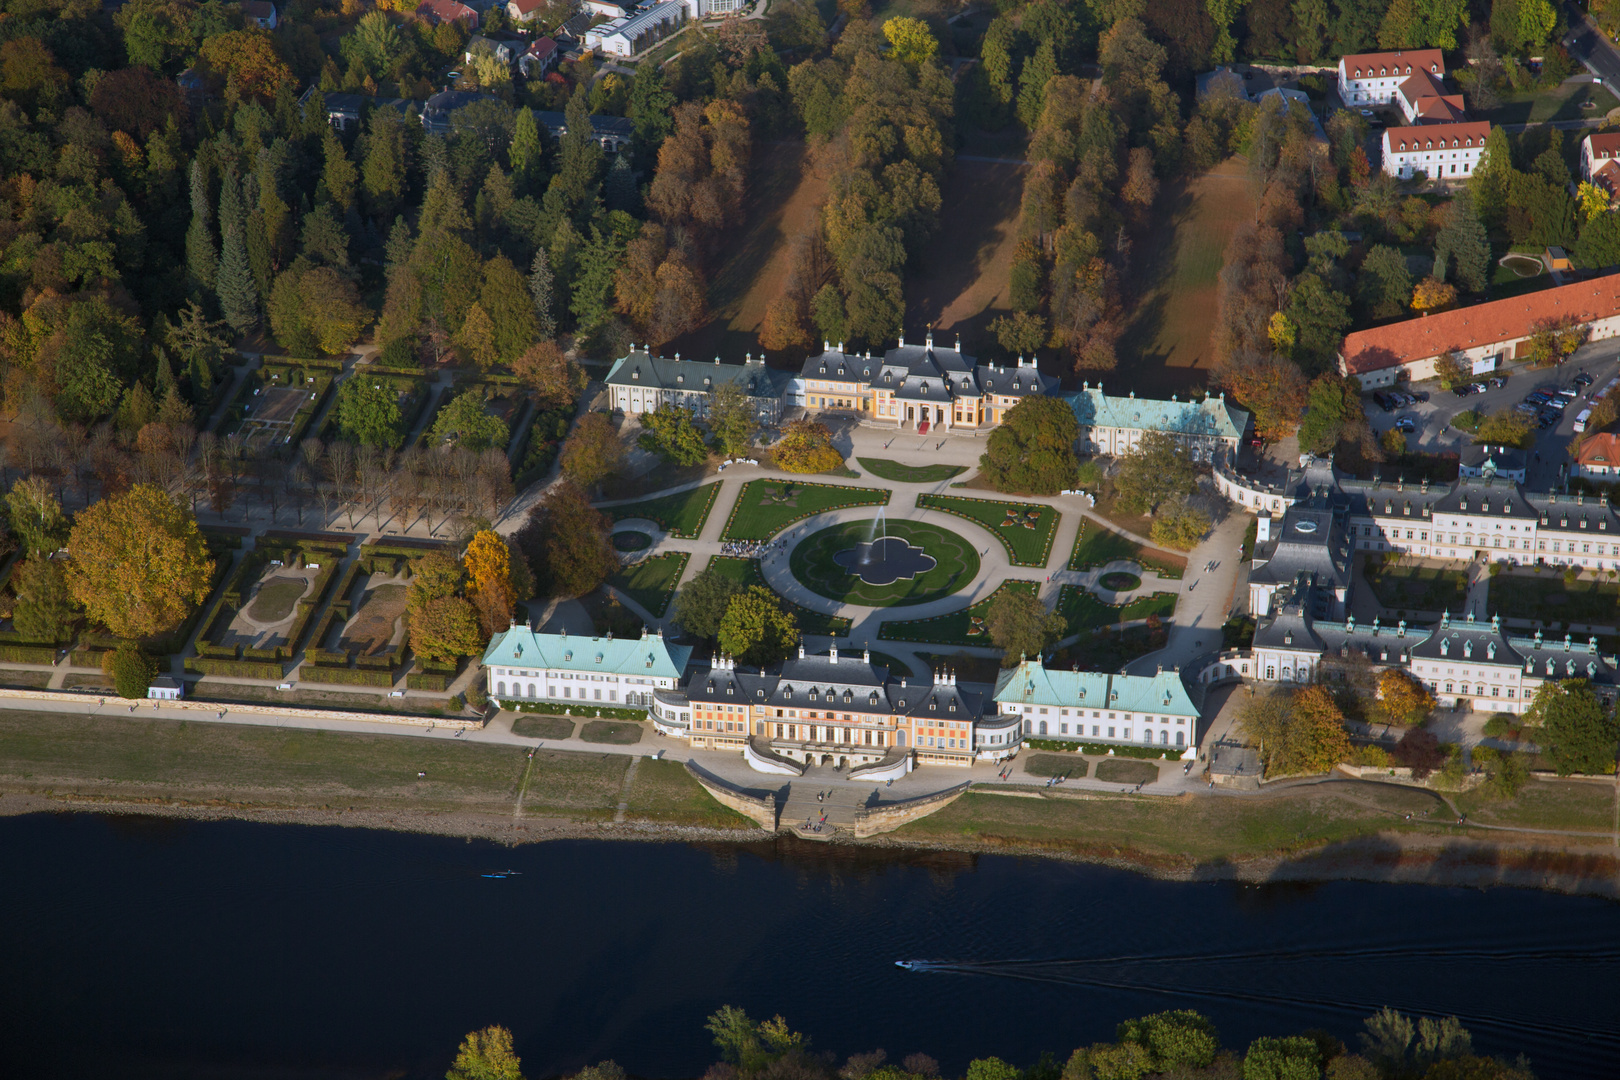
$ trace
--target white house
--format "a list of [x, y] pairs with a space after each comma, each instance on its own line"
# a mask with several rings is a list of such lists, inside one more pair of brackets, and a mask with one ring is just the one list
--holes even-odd
[[662, 405], [679, 405], [700, 416], [708, 415], [710, 396], [719, 386], [735, 383], [744, 389], [754, 407], [756, 419], [762, 426], [774, 426], [781, 420], [784, 392], [792, 374], [767, 367], [763, 354], [758, 359], [749, 355], [744, 364], [722, 364], [717, 356], [712, 363], [652, 356], [646, 348], [632, 350], [614, 363], [605, 379], [614, 412], [630, 415], [652, 412]]
[[1349, 106], [1387, 105], [1395, 99], [1401, 86], [1405, 81], [1421, 71], [1439, 79], [1445, 72], [1443, 54], [1438, 48], [1403, 51], [1348, 55], [1339, 61], [1339, 93], [1342, 101]]
[[184, 684], [171, 676], [161, 675], [154, 678], [149, 685], [147, 693], [148, 700], [181, 700], [184, 696]]
[[1062, 394], [1074, 412], [1080, 427], [1078, 446], [1086, 453], [1120, 456], [1135, 449], [1146, 432], [1159, 432], [1175, 436], [1191, 459], [1210, 462], [1224, 453], [1234, 455], [1248, 428], [1251, 415], [1225, 401], [1224, 393], [1206, 397], [1201, 401], [1180, 401], [1173, 396], [1169, 401], [1139, 398], [1133, 392], [1124, 397], [1105, 395], [1100, 383], [1093, 388], [1087, 381], [1081, 391]]
[[1620, 190], [1620, 132], [1589, 134], [1582, 140], [1580, 150], [1580, 171], [1582, 179], [1601, 186], [1613, 198]]
[[636, 638], [589, 637], [577, 635], [537, 633], [528, 627], [515, 625], [493, 638], [483, 656], [490, 697], [505, 702], [544, 701], [569, 707], [650, 707], [656, 690], [678, 686], [692, 652], [691, 646], [667, 643], [661, 631]]
[[247, 25], [274, 31], [278, 24], [277, 9], [269, 0], [240, 0], [239, 6], [242, 12], [244, 21]]
[[1478, 166], [1491, 130], [1489, 122], [1471, 122], [1428, 124], [1412, 127], [1386, 128], [1382, 137], [1383, 172], [1403, 181], [1415, 176], [1448, 181], [1466, 180]]
[[587, 30], [585, 37], [586, 46], [611, 56], [628, 57], [638, 55], [669, 37], [683, 27], [691, 16], [686, 4], [673, 1], [653, 4], [631, 15], [612, 18], [607, 22]]
[[1447, 94], [1438, 77], [1425, 71], [1417, 71], [1400, 86], [1396, 99], [1408, 124], [1451, 123], [1466, 120], [1465, 102], [1463, 96]]
[[1199, 711], [1177, 671], [1160, 669], [1154, 676], [1139, 676], [1046, 669], [1040, 659], [1025, 659], [1018, 667], [999, 673], [994, 699], [1002, 717], [1019, 716], [1024, 737], [1090, 742], [1182, 747], [1196, 747]]

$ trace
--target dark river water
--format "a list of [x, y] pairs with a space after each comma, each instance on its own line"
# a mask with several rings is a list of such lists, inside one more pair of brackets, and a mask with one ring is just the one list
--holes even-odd
[[[1363, 1017], [1385, 1003], [1413, 1013], [1459, 1015], [1485, 1052], [1528, 1054], [1542, 1078], [1613, 1076], [1620, 1045], [1620, 907], [1607, 901], [1530, 892], [1355, 883], [1255, 887], [1166, 883], [1110, 869], [1001, 857], [917, 855], [766, 845], [742, 848], [566, 841], [511, 850], [485, 843], [357, 830], [64, 815], [0, 819], [0, 1076], [9, 1078], [440, 1077], [464, 1032], [494, 1022], [511, 1027], [528, 1076], [545, 1078], [609, 1056], [640, 1077], [698, 1077], [714, 1057], [703, 1019], [727, 1002], [758, 1016], [780, 1013], [819, 1048], [843, 1055], [883, 1047], [895, 1059], [920, 1049], [958, 1076], [972, 1057], [997, 1055], [1019, 1064], [1111, 1036], [1119, 1019], [1168, 1008], [1195, 1007], [1214, 1018], [1227, 1045], [1318, 1026], [1351, 1041]], [[893, 964], [903, 957], [952, 962], [935, 970], [908, 973]], [[509, 868], [522, 876], [488, 880], [479, 874]]]

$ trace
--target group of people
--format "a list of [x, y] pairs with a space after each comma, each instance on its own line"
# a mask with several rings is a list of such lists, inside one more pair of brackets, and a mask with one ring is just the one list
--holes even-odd
[[722, 544], [722, 555], [750, 558], [761, 558], [769, 552], [785, 548], [785, 540], [778, 539], [769, 541], [727, 541]]

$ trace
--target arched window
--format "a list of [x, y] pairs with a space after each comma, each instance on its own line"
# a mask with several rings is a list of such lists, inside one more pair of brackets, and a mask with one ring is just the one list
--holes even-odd
[[532, 699], [536, 697], [537, 689], [536, 684], [529, 684], [527, 687], [527, 696]]
[[1039, 734], [1045, 736], [1048, 732], [1048, 726], [1046, 721], [1043, 720], [1039, 722]]
[[502, 681], [497, 683], [496, 688], [496, 695], [499, 697], [505, 697], [506, 693], [506, 684]]

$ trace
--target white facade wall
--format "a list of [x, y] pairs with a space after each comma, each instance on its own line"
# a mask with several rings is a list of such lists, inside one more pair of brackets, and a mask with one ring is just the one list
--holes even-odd
[[1482, 144], [1471, 147], [1448, 147], [1444, 149], [1413, 151], [1403, 153], [1392, 150], [1389, 129], [1383, 135], [1383, 157], [1382, 168], [1385, 173], [1398, 179], [1408, 179], [1420, 174], [1432, 179], [1455, 180], [1467, 179], [1477, 166], [1484, 148]]
[[1147, 745], [1183, 748], [1196, 742], [1197, 716], [1167, 712], [1141, 713], [1127, 712], [1117, 709], [1049, 706], [1007, 702], [1002, 705], [1002, 716], [1022, 716], [1023, 737], [1073, 740], [1077, 742], [1111, 742], [1123, 745]]
[[646, 708], [651, 704], [654, 689], [673, 687], [674, 679], [631, 676], [608, 673], [504, 667], [486, 668], [489, 696], [501, 700], [546, 701], [571, 706], [588, 706]]

